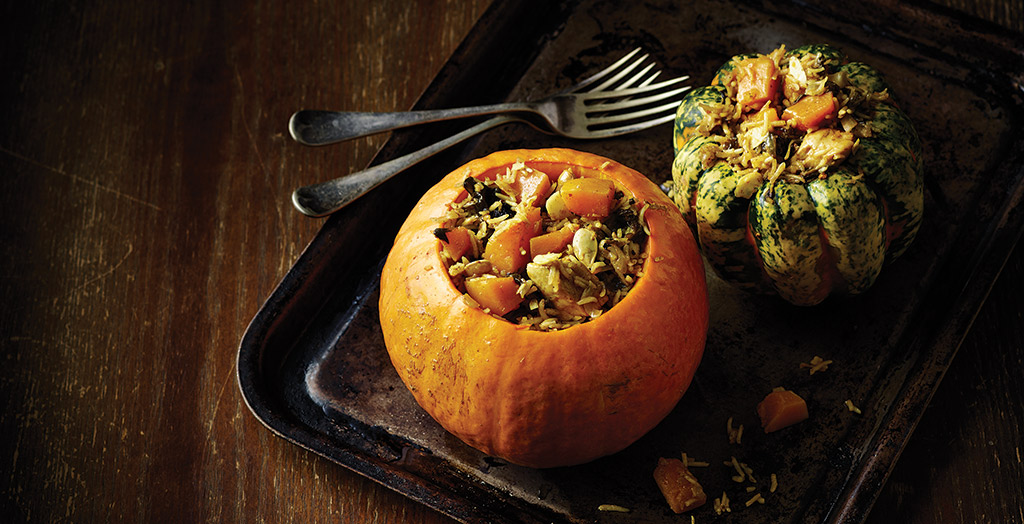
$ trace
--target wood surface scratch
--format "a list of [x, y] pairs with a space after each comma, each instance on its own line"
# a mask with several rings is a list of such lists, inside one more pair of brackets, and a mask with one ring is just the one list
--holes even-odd
[[7, 148], [0, 146], [0, 152], [44, 170], [61, 176], [75, 182], [85, 184], [90, 186], [97, 190], [105, 192], [134, 203], [148, 207], [158, 211], [163, 211], [160, 207], [154, 204], [102, 184], [97, 181], [85, 178], [27, 157], [20, 154]]
[[134, 250], [133, 245], [129, 242], [127, 245], [127, 249], [123, 256], [114, 264], [100, 273], [93, 276], [81, 283], [76, 285], [60, 296], [53, 299], [54, 306], [63, 299], [74, 294], [92, 284], [108, 277], [117, 271], [128, 259], [132, 254]]

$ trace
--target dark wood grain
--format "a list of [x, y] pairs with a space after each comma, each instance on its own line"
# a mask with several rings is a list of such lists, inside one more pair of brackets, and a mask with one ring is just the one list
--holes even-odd
[[3, 131], [0, 137], [0, 169], [3, 173], [2, 312], [3, 353], [0, 476], [3, 521], [148, 522], [432, 522], [442, 520], [433, 512], [277, 438], [251, 416], [240, 397], [234, 371], [236, 348], [247, 324], [321, 223], [294, 212], [288, 201], [293, 187], [367, 164], [385, 135], [318, 150], [302, 149], [286, 137], [286, 122], [298, 103], [342, 109], [407, 110], [486, 7], [488, 2], [344, 2], [200, 2], [26, 3], [4, 19]]
[[[19, 522], [451, 522], [447, 518], [274, 436], [249, 414], [235, 383], [235, 350], [248, 322], [321, 224], [293, 211], [287, 200], [293, 187], [365, 166], [387, 136], [376, 136], [321, 149], [300, 148], [287, 138], [285, 124], [297, 105], [356, 110], [407, 110], [488, 5], [488, 0], [345, 2], [29, 2], [4, 4], [0, 51], [4, 72], [0, 85], [0, 222], [3, 234], [0, 244], [0, 366], [0, 520]], [[1024, 522], [1024, 470], [1021, 428], [1024, 424], [1024, 248], [1016, 248], [871, 515], [870, 522]], [[1021, 2], [948, 0], [948, 4], [1024, 32]]]
[[1024, 410], [1021, 403], [1024, 398], [1024, 336], [1024, 246], [1018, 245], [1001, 274], [920, 423], [908, 444], [872, 513], [869, 524], [900, 522], [1007, 523], [1024, 521]]

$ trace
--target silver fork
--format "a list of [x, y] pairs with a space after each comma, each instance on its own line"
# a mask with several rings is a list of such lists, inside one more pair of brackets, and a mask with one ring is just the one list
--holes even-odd
[[[400, 112], [342, 112], [315, 110], [302, 110], [293, 114], [289, 122], [289, 131], [294, 140], [305, 145], [316, 146], [329, 144], [413, 125], [451, 119], [502, 113], [531, 113], [542, 118], [536, 122], [549, 127], [545, 131], [573, 138], [588, 139], [614, 135], [602, 132], [602, 128], [625, 119], [634, 119], [661, 112], [671, 105], [673, 110], [679, 102], [672, 99], [687, 90], [686, 86], [670, 89], [689, 78], [685, 76], [653, 84], [645, 84], [630, 88], [623, 84], [617, 84], [642, 65], [649, 58], [647, 54], [637, 57], [641, 50], [637, 48], [598, 74], [566, 90], [536, 101], [507, 103], [461, 108]], [[647, 75], [654, 66], [653, 62], [637, 73], [641, 77]], [[652, 103], [667, 101], [663, 106], [652, 107]], [[597, 82], [602, 82], [591, 90], [584, 90]], [[642, 107], [648, 112], [632, 111]]]
[[[650, 64], [634, 73], [647, 59], [647, 54], [631, 62], [640, 50], [636, 49], [607, 68], [585, 80], [545, 100], [556, 100], [555, 104], [566, 104], [569, 96], [586, 97], [580, 112], [560, 120], [536, 117], [542, 114], [528, 108], [531, 104], [498, 104], [484, 108], [514, 107], [513, 112], [493, 117], [464, 131], [415, 152], [349, 175], [325, 182], [296, 189], [292, 196], [293, 203], [300, 212], [313, 217], [322, 217], [335, 212], [401, 171], [441, 151], [489, 129], [511, 122], [524, 122], [543, 132], [578, 138], [603, 138], [617, 136], [642, 130], [671, 121], [683, 94], [689, 87], [678, 87], [663, 91], [686, 80], [686, 76], [653, 84], [654, 80], [661, 74]], [[453, 118], [481, 114], [478, 107], [474, 113], [461, 114]], [[446, 111], [413, 111], [421, 115]], [[556, 127], [555, 122], [567, 123], [566, 127]], [[391, 128], [385, 126], [375, 128], [383, 131]], [[431, 120], [418, 120], [412, 123], [423, 123]]]

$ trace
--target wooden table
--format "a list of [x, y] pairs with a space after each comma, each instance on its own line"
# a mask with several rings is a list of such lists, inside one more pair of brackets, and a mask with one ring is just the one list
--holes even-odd
[[[274, 436], [247, 411], [235, 379], [235, 349], [249, 321], [322, 222], [297, 214], [287, 201], [291, 190], [323, 173], [344, 172], [366, 165], [386, 137], [380, 136], [300, 153], [284, 131], [288, 117], [302, 100], [365, 110], [407, 110], [488, 5], [490, 1], [346, 2], [78, 2], [6, 3], [0, 55], [3, 66], [0, 148], [2, 242], [0, 268], [2, 354], [0, 378], [0, 520], [43, 522], [449, 522], [445, 517]], [[1021, 428], [1024, 424], [1024, 248], [1017, 247], [873, 511], [870, 522], [1024, 522], [1024, 471]], [[1024, 31], [1021, 2], [949, 1], [951, 5]]]

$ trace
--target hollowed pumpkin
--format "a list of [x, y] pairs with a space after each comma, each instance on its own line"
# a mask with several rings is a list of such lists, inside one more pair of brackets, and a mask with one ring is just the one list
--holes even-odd
[[[708, 322], [708, 306], [703, 267], [696, 245], [678, 209], [654, 184], [638, 172], [601, 156], [565, 149], [503, 151], [472, 161], [449, 174], [422, 197], [401, 228], [381, 274], [380, 323], [392, 364], [419, 404], [448, 431], [481, 452], [529, 467], [552, 467], [579, 464], [619, 451], [650, 430], [670, 412], [689, 385], [703, 352]], [[493, 176], [519, 161], [548, 175], [553, 182], [567, 166], [584, 177], [613, 180], [617, 189], [648, 205], [643, 218], [649, 232], [643, 274], [623, 300], [597, 318], [556, 332], [531, 330], [485, 312], [471, 300], [466, 300], [448, 275], [441, 257], [442, 244], [433, 232], [447, 205], [464, 196], [463, 181], [469, 176], [480, 179]]]

